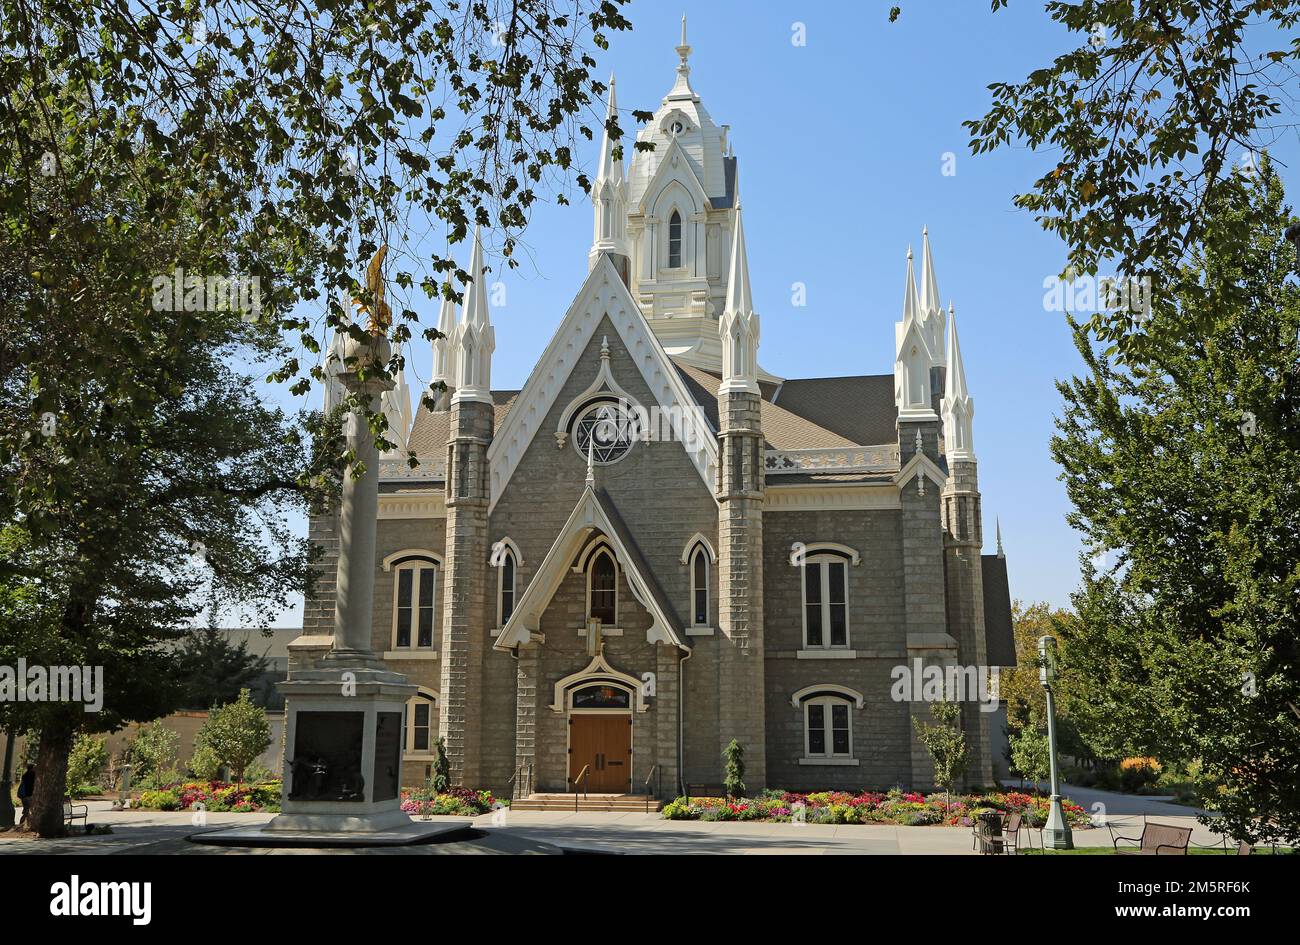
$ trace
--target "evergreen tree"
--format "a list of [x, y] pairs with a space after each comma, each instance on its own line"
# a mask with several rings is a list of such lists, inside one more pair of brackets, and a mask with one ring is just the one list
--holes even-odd
[[[1073, 601], [1079, 617], [1063, 632], [1061, 673], [1068, 681], [1068, 712], [1099, 756], [1154, 755], [1166, 764], [1197, 761], [1221, 789], [1204, 802], [1223, 816], [1207, 823], [1234, 838], [1300, 841], [1300, 559], [1300, 290], [1294, 280], [1296, 253], [1280, 236], [1291, 218], [1277, 174], [1265, 160], [1240, 199], [1230, 190], [1210, 202], [1203, 242], [1192, 264], [1164, 267], [1155, 290], [1169, 296], [1168, 317], [1193, 316], [1201, 331], [1155, 331], [1149, 340], [1150, 360], [1142, 366], [1120, 364], [1113, 349], [1099, 350], [1076, 324], [1076, 343], [1088, 372], [1058, 385], [1066, 406], [1052, 444], [1073, 508], [1068, 520], [1088, 538], [1097, 556], [1083, 558], [1084, 581]], [[1222, 233], [1249, 232], [1245, 253]]]

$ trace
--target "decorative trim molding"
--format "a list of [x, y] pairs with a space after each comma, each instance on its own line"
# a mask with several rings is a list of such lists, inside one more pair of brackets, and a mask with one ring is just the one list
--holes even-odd
[[799, 764], [803, 766], [859, 766], [860, 762], [858, 758], [838, 757], [814, 758], [804, 757], [799, 759]]
[[446, 519], [445, 499], [442, 492], [437, 492], [409, 492], [380, 494], [378, 498], [378, 520], [400, 519]]
[[433, 562], [440, 571], [443, 567], [443, 555], [426, 549], [417, 549], [413, 548], [399, 550], [388, 555], [381, 561], [384, 572], [390, 571], [396, 562], [405, 558], [421, 558]]
[[820, 541], [804, 543], [804, 558], [823, 553], [837, 554], [846, 558], [855, 566], [861, 563], [861, 557], [858, 551], [850, 546], [835, 542]]
[[650, 707], [646, 704], [641, 680], [612, 668], [606, 660], [603, 653], [598, 653], [584, 669], [558, 680], [554, 685], [552, 704], [548, 707], [555, 713], [562, 714], [567, 710], [567, 691], [583, 683], [607, 681], [630, 690], [634, 697], [637, 712], [645, 712]]
[[791, 706], [799, 709], [805, 699], [819, 693], [834, 693], [856, 703], [856, 708], [861, 709], [865, 707], [865, 698], [861, 692], [846, 686], [830, 683], [822, 683], [804, 687], [792, 694], [791, 699]]
[[816, 472], [826, 473], [881, 472], [895, 472], [899, 469], [900, 457], [898, 443], [873, 446], [821, 449], [769, 450], [765, 451], [765, 470], [768, 475], [775, 475]]
[[855, 659], [859, 656], [856, 650], [842, 649], [801, 649], [796, 652], [796, 658], [802, 660], [824, 660], [847, 659]]
[[689, 565], [691, 555], [697, 544], [702, 544], [707, 552], [711, 564], [716, 564], [717, 560], [717, 554], [707, 537], [698, 531], [685, 544], [680, 560], [682, 565]]
[[764, 512], [799, 511], [866, 511], [897, 510], [902, 507], [898, 488], [891, 482], [874, 485], [841, 485], [829, 484], [786, 486], [778, 482], [768, 485], [765, 495]]
[[418, 465], [412, 468], [406, 458], [381, 459], [379, 463], [379, 482], [410, 481], [423, 481], [428, 480], [445, 481], [445, 456], [433, 454], [418, 454], [417, 459]]

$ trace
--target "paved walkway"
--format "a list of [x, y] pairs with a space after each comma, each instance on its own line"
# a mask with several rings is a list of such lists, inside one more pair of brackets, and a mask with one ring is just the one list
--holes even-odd
[[[970, 830], [966, 828], [721, 822], [667, 821], [657, 814], [580, 812], [506, 812], [503, 824], [491, 814], [476, 818], [475, 825], [486, 833], [575, 851], [638, 854], [783, 854], [972, 855]], [[17, 840], [0, 833], [0, 855], [39, 853], [112, 854], [116, 853], [191, 852], [178, 842], [198, 829], [189, 812], [112, 812], [108, 801], [91, 801], [90, 822], [113, 825], [113, 835], [78, 837], [55, 841]], [[1120, 834], [1135, 835], [1141, 832], [1142, 815], [1194, 828], [1193, 840], [1202, 844], [1214, 841], [1216, 836], [1196, 822], [1192, 809], [1159, 801], [1084, 789], [1069, 789], [1068, 795], [1087, 809], [1096, 803], [1105, 804], [1105, 815]], [[272, 814], [207, 813], [206, 830], [234, 824], [249, 826], [269, 820]], [[1075, 830], [1075, 846], [1111, 846], [1109, 829]], [[445, 849], [448, 853], [473, 851]]]

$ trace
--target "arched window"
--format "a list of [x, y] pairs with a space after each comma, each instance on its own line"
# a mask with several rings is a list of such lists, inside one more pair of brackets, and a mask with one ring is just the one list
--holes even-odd
[[415, 696], [406, 703], [406, 729], [404, 735], [404, 747], [407, 754], [433, 754], [436, 729], [433, 712], [436, 702], [432, 693], [420, 689]]
[[682, 264], [682, 220], [679, 212], [675, 209], [669, 218], [668, 231], [668, 268], [680, 268]]
[[504, 627], [513, 613], [516, 597], [516, 561], [514, 551], [507, 548], [500, 558], [498, 570], [498, 627]]
[[807, 699], [803, 702], [805, 729], [805, 757], [810, 760], [820, 760], [852, 757], [852, 738], [851, 703], [841, 696], [826, 694]]
[[847, 597], [847, 572], [849, 559], [837, 554], [817, 554], [808, 556], [803, 567], [804, 627], [804, 646], [808, 649], [848, 648], [849, 632]]
[[703, 545], [697, 545], [692, 555], [691, 564], [691, 625], [697, 627], [709, 626], [709, 554]]
[[412, 556], [391, 563], [394, 574], [394, 608], [392, 642], [393, 649], [433, 648], [434, 644], [434, 619], [438, 563], [429, 558]]
[[588, 619], [599, 619], [604, 626], [615, 626], [617, 610], [617, 570], [614, 558], [608, 548], [603, 548], [590, 561], [588, 573]]

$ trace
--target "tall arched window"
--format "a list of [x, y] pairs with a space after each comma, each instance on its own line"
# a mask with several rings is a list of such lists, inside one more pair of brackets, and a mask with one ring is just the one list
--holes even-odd
[[803, 571], [805, 613], [804, 618], [805, 648], [812, 649], [848, 648], [847, 566], [848, 560], [832, 553], [808, 556]]
[[406, 703], [406, 728], [404, 740], [406, 754], [424, 755], [433, 751], [436, 734], [436, 721], [432, 712], [436, 705], [435, 696], [426, 690], [419, 690], [415, 696]]
[[675, 209], [670, 216], [668, 227], [668, 268], [680, 268], [682, 264], [682, 220], [679, 212]]
[[603, 625], [612, 626], [616, 625], [617, 602], [617, 569], [613, 556], [608, 549], [602, 549], [591, 560], [588, 573], [588, 619], [600, 619]]
[[393, 563], [395, 586], [394, 600], [393, 649], [432, 648], [434, 644], [434, 614], [436, 597], [437, 565], [431, 558], [408, 557]]
[[700, 544], [693, 553], [691, 564], [691, 604], [692, 608], [691, 625], [697, 627], [709, 626], [709, 559], [707, 550]]
[[513, 613], [516, 596], [516, 563], [514, 551], [507, 549], [500, 559], [498, 570], [498, 627], [504, 627]]

